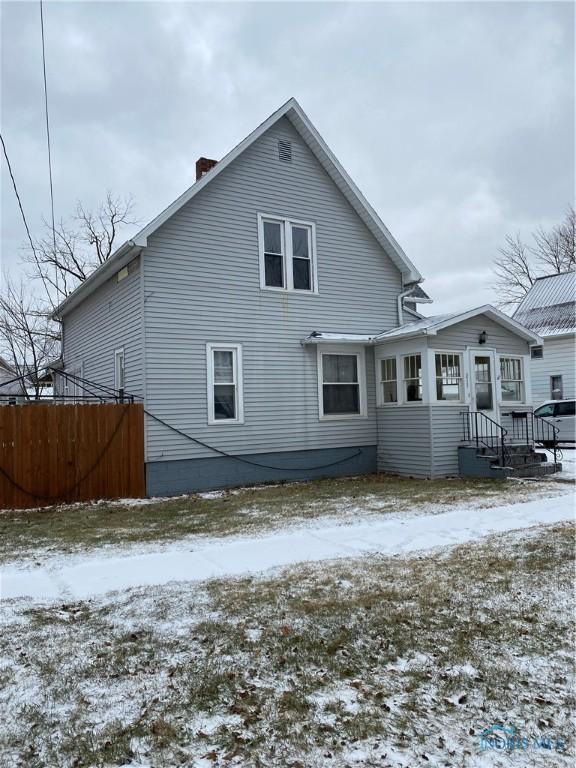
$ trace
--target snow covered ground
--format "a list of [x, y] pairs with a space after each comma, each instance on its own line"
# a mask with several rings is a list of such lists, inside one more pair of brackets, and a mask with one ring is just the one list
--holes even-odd
[[[40, 602], [24, 598], [6, 602], [0, 616], [0, 760], [1, 768], [102, 766], [221, 768], [415, 768], [426, 766], [461, 768], [573, 768], [574, 736], [570, 720], [574, 683], [571, 625], [574, 612], [573, 575], [573, 525], [561, 522], [476, 538], [463, 545], [391, 557], [374, 554], [306, 564], [261, 576], [137, 588], [82, 600]], [[406, 518], [405, 534], [388, 532], [388, 544], [392, 552], [410, 551], [411, 522], [437, 521], [444, 535], [427, 539], [431, 529], [419, 528], [418, 549], [481, 534], [481, 511], [470, 513], [468, 534], [463, 517]], [[501, 523], [493, 516], [488, 524], [494, 528], [532, 523], [546, 515], [529, 504], [500, 509]], [[481, 734], [498, 729], [498, 735], [513, 733], [522, 741], [514, 750], [487, 745]], [[569, 494], [555, 499], [548, 520], [568, 512]], [[336, 540], [355, 552], [365, 536]]]
[[[561, 451], [562, 455], [561, 459], [562, 467], [562, 472], [556, 474], [552, 476], [554, 478], [570, 480], [576, 481], [576, 449], [568, 447], [561, 447]], [[554, 457], [552, 451], [545, 451], [548, 457], [548, 461], [553, 461]]]
[[109, 591], [164, 584], [174, 581], [200, 581], [216, 577], [239, 576], [308, 561], [318, 561], [372, 554], [394, 555], [463, 543], [493, 533], [574, 519], [574, 493], [566, 488], [566, 493], [533, 501], [484, 509], [466, 506], [439, 514], [414, 516], [407, 514], [388, 515], [346, 525], [335, 525], [326, 520], [317, 525], [255, 538], [230, 537], [225, 540], [213, 541], [189, 551], [189, 542], [177, 542], [157, 552], [139, 552], [132, 547], [124, 552], [117, 550], [110, 557], [53, 557], [36, 568], [23, 568], [16, 563], [3, 568], [0, 577], [0, 595], [3, 599], [30, 597], [37, 600], [54, 599], [84, 599]]

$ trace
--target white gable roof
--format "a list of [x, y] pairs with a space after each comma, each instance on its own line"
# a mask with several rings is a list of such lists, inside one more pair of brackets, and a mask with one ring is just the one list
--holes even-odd
[[209, 184], [241, 154], [280, 119], [286, 117], [293, 125], [328, 174], [402, 274], [404, 284], [419, 282], [423, 278], [334, 155], [295, 99], [291, 98], [223, 158], [214, 167], [136, 234], [134, 238], [123, 245], [63, 302], [56, 310], [55, 315], [60, 316], [68, 311], [132, 258], [141, 248], [146, 247], [148, 237]]
[[468, 311], [434, 316], [415, 320], [388, 331], [380, 333], [356, 334], [317, 332], [319, 331], [314, 331], [302, 341], [306, 344], [310, 344], [342, 342], [372, 344], [378, 344], [421, 336], [430, 336], [435, 335], [442, 330], [456, 324], [480, 315], [484, 315], [532, 344], [539, 344], [543, 342], [539, 336], [491, 305], [485, 305]]
[[532, 344], [542, 343], [542, 339], [535, 333], [491, 305], [484, 305], [467, 311], [434, 316], [425, 318], [408, 323], [386, 332], [380, 334], [373, 339], [376, 343], [423, 335], [435, 335], [442, 330], [456, 324], [480, 315], [484, 315]]

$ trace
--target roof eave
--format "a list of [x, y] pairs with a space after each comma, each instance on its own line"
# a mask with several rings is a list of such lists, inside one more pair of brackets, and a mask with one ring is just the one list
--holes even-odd
[[123, 244], [101, 265], [64, 300], [57, 306], [52, 315], [53, 320], [59, 320], [66, 314], [79, 304], [84, 298], [114, 275], [117, 271], [127, 264], [133, 257], [141, 252], [142, 247], [133, 240], [129, 240]]

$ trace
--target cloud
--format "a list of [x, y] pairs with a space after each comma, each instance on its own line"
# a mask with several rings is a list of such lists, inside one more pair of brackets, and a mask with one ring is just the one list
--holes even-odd
[[[221, 157], [291, 95], [296, 96], [331, 147], [424, 275], [437, 303], [429, 309], [440, 312], [490, 301], [490, 264], [506, 234], [554, 224], [574, 197], [574, 5], [566, 3], [125, 3], [49, 3], [45, 8], [55, 190], [57, 217], [73, 211], [77, 198], [95, 206], [108, 190], [135, 196], [139, 219], [149, 220], [193, 182], [195, 159], [201, 155]], [[36, 232], [49, 209], [37, 3], [2, 4], [2, 126], [32, 230]], [[24, 232], [4, 167], [2, 171], [2, 260], [15, 266]]]

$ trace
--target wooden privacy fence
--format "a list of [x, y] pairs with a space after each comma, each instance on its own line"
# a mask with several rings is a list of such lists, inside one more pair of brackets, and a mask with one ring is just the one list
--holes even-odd
[[64, 502], [85, 501], [103, 498], [142, 497], [145, 493], [143, 405], [139, 404], [63, 404], [45, 402], [0, 406], [0, 508], [28, 508]]

